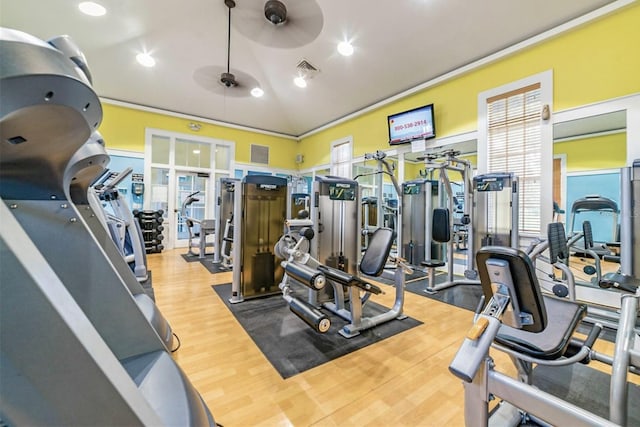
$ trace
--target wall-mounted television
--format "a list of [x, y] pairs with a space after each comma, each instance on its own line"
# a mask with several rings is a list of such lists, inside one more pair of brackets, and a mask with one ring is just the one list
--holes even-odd
[[388, 116], [387, 123], [388, 121], [389, 144], [394, 145], [408, 143], [420, 139], [430, 139], [436, 136], [435, 132], [434, 109], [433, 104], [429, 104], [421, 107]]

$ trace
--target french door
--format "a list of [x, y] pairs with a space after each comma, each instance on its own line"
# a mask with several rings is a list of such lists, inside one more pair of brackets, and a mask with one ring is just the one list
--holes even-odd
[[[145, 197], [145, 209], [162, 210], [164, 219], [164, 248], [169, 249], [186, 246], [188, 241], [187, 217], [198, 220], [215, 219], [215, 181], [224, 176], [229, 176], [234, 165], [233, 156], [235, 149], [233, 142], [224, 141], [151, 129], [147, 129], [145, 151], [145, 186], [150, 192], [150, 197]], [[186, 199], [191, 195], [191, 203]]]

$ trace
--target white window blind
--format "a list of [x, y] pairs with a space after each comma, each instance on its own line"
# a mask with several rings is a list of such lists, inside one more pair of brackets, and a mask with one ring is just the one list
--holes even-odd
[[541, 202], [541, 111], [541, 92], [539, 83], [492, 97], [487, 99], [487, 115], [488, 125], [487, 146], [488, 172], [513, 172], [519, 179], [519, 232], [540, 234]]
[[347, 178], [351, 178], [351, 160], [352, 156], [351, 141], [346, 141], [344, 142], [335, 144], [332, 146], [331, 165], [331, 171], [332, 175]]

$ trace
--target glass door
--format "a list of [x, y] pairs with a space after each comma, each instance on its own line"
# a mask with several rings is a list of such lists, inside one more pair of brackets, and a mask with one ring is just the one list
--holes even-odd
[[189, 232], [187, 224], [187, 219], [191, 219], [194, 224], [192, 231], [194, 233], [200, 233], [200, 224], [203, 219], [214, 219], [207, 217], [207, 204], [209, 174], [196, 172], [182, 171], [176, 171], [175, 176], [175, 207], [175, 233], [173, 236], [174, 247], [184, 247], [188, 245]]

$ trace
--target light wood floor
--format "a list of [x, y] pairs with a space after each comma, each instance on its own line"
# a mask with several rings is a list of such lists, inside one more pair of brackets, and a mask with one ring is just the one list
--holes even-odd
[[[181, 256], [185, 248], [148, 256], [158, 306], [182, 342], [181, 348], [173, 355], [209, 406], [217, 422], [227, 426], [362, 426], [383, 424], [397, 426], [463, 426], [463, 388], [460, 381], [448, 372], [448, 366], [472, 321], [471, 312], [406, 292], [405, 313], [425, 324], [285, 380], [278, 374], [210, 286], [231, 282], [231, 273], [210, 274], [199, 262], [186, 263]], [[376, 301], [389, 307], [394, 301], [390, 286], [386, 294], [376, 297]], [[495, 356], [498, 365], [512, 369], [506, 358], [499, 354]], [[612, 351], [612, 347], [602, 342], [600, 351]]]

